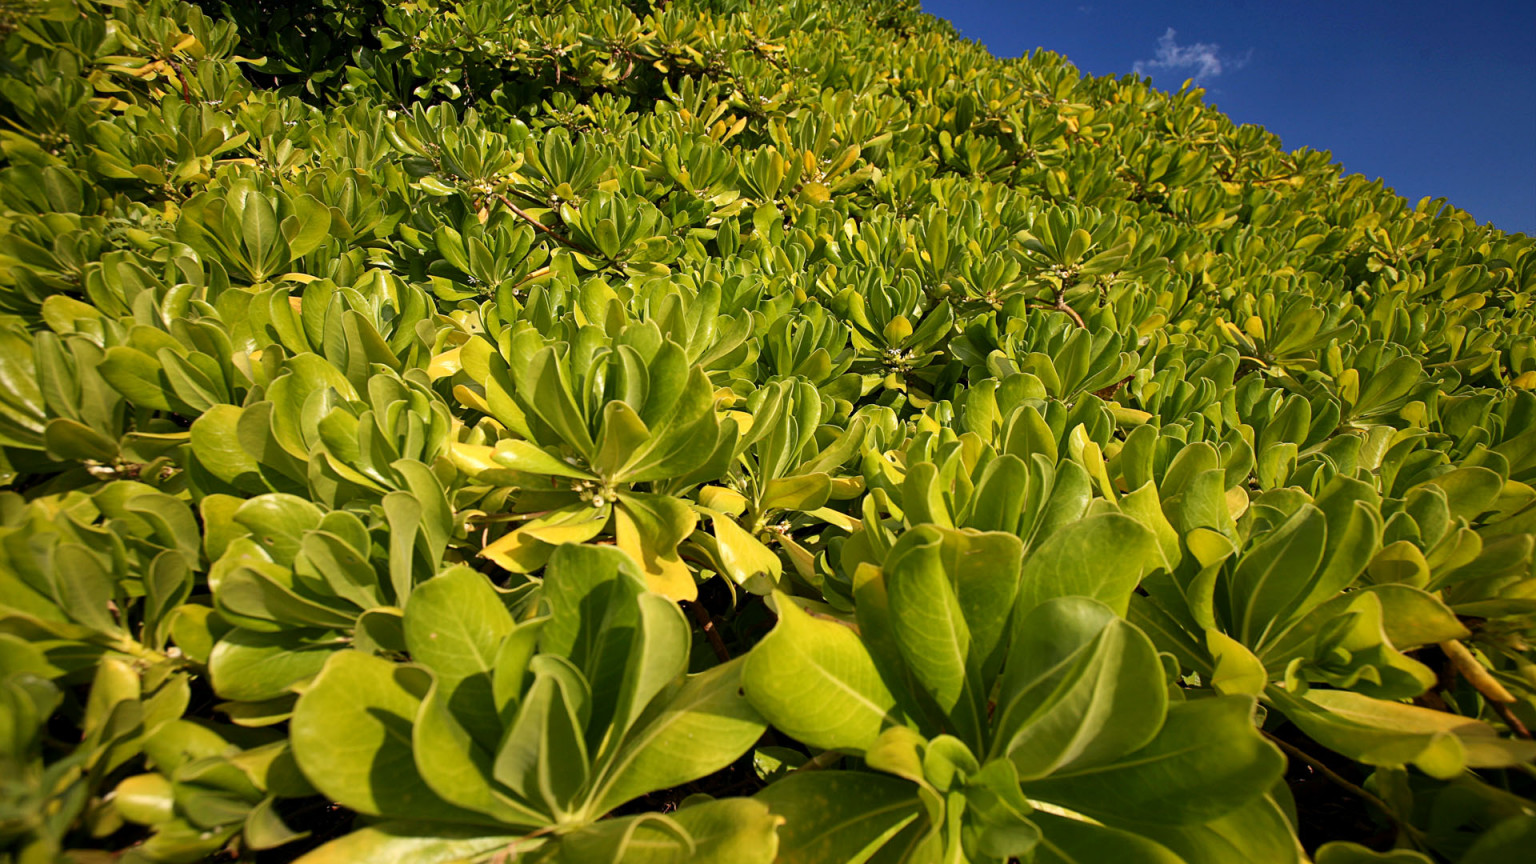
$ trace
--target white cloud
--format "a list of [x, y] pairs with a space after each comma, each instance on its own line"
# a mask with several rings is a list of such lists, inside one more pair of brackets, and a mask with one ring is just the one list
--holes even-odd
[[1198, 42], [1181, 46], [1176, 39], [1176, 31], [1170, 26], [1158, 41], [1154, 59], [1136, 61], [1132, 68], [1136, 74], [1150, 76], [1159, 71], [1188, 70], [1197, 85], [1218, 76], [1226, 69], [1240, 69], [1249, 60], [1247, 55], [1240, 58], [1222, 57], [1219, 44]]

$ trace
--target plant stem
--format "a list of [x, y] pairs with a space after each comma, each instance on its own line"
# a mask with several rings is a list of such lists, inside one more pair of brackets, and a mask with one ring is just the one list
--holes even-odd
[[1533, 734], [1515, 714], [1508, 704], [1502, 703], [1492, 703], [1495, 710], [1507, 724], [1514, 735], [1528, 740], [1533, 739]]
[[1459, 640], [1452, 639], [1439, 643], [1440, 648], [1451, 662], [1455, 670], [1473, 686], [1505, 721], [1512, 733], [1521, 738], [1532, 739], [1532, 734], [1512, 711], [1508, 704], [1515, 702], [1515, 698], [1477, 659]]
[[732, 660], [731, 656], [725, 644], [716, 627], [713, 619], [709, 612], [698, 601], [686, 601], [684, 603], [706, 637], [719, 660], [723, 663]]
[[1086, 323], [1077, 311], [1065, 302], [1064, 298], [1058, 297], [1054, 303], [1047, 303], [1043, 301], [1031, 301], [1028, 305], [1032, 308], [1060, 311], [1068, 315], [1076, 324], [1080, 328], [1086, 329]]
[[546, 266], [537, 269], [531, 272], [513, 286], [512, 290], [515, 291], [533, 282], [541, 279], [549, 275], [552, 271], [551, 267]]
[[1299, 748], [1266, 731], [1261, 731], [1263, 735], [1277, 745], [1289, 755], [1303, 762], [1331, 782], [1369, 804], [1381, 813], [1400, 831], [1406, 834], [1416, 842], [1422, 845], [1425, 841], [1423, 833], [1415, 827], [1401, 820], [1385, 801], [1367, 790], [1349, 781], [1322, 762]]
[[546, 234], [556, 241], [585, 255], [593, 257], [601, 257], [582, 245], [573, 241], [541, 223], [530, 214], [513, 204], [504, 194], [494, 193], [495, 198], [515, 215], [529, 224], [537, 230]]

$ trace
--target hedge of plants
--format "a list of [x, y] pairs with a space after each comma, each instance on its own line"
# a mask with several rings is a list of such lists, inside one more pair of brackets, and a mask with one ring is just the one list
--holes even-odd
[[1536, 572], [1536, 245], [1434, 199], [1417, 204], [1210, 108], [1197, 88], [1161, 93], [1137, 76], [1087, 78], [1051, 52], [998, 60], [907, 1], [204, 0], [4, 0], [0, 28], [0, 863], [50, 862], [1102, 862], [1516, 862], [1536, 849]]

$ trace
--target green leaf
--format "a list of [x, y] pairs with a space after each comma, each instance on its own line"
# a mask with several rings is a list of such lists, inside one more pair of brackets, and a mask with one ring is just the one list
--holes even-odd
[[1246, 646], [1216, 629], [1209, 628], [1205, 630], [1206, 647], [1215, 664], [1210, 684], [1217, 692], [1226, 695], [1259, 696], [1269, 682], [1269, 676], [1262, 662], [1249, 651]]
[[150, 355], [131, 347], [118, 345], [110, 347], [105, 352], [99, 371], [104, 379], [134, 405], [152, 410], [167, 411], [172, 410], [167, 398], [168, 382], [163, 380], [160, 364]]
[[406, 605], [411, 594], [418, 568], [416, 556], [417, 537], [423, 522], [423, 506], [419, 499], [407, 492], [395, 491], [384, 495], [382, 506], [389, 529], [389, 580], [395, 605]]
[[1529, 849], [1536, 838], [1536, 818], [1527, 812], [1505, 818], [1475, 841], [1472, 846], [1460, 860], [1459, 864], [1499, 864], [1517, 859]]
[[700, 508], [700, 512], [711, 519], [715, 544], [714, 550], [725, 575], [738, 585], [755, 594], [765, 595], [778, 586], [782, 576], [783, 564], [780, 558], [759, 540], [740, 526], [731, 516], [706, 508]]
[[1055, 776], [1108, 763], [1149, 744], [1162, 726], [1167, 700], [1162, 665], [1150, 640], [1131, 624], [1115, 616], [1107, 606], [1083, 596], [1049, 599], [1018, 620], [994, 714], [993, 757], [1008, 757], [1024, 780]]
[[[317, 529], [305, 532], [295, 564], [295, 575], [305, 579], [318, 592], [330, 593], [348, 601], [361, 609], [368, 609], [384, 604], [385, 597], [380, 585], [377, 573], [364, 552], [345, 539], [330, 532]], [[365, 549], [372, 545], [370, 541], [362, 545]]]
[[765, 485], [760, 506], [763, 510], [774, 509], [785, 509], [801, 511], [809, 511], [825, 506], [831, 491], [831, 478], [825, 473], [812, 473], [788, 477], [771, 479]]
[[1324, 515], [1314, 506], [1303, 505], [1293, 516], [1245, 553], [1233, 572], [1230, 591], [1234, 606], [1235, 638], [1249, 646], [1260, 646], [1271, 632], [1285, 623], [1279, 616], [1308, 586], [1313, 573], [1322, 559], [1326, 529]]
[[604, 813], [628, 801], [654, 791], [680, 786], [725, 767], [742, 755], [760, 738], [767, 725], [741, 693], [742, 657], [688, 678], [660, 696], [649, 711], [642, 714], [610, 762], [602, 767], [604, 777], [593, 796], [596, 813]]
[[559, 508], [533, 520], [484, 547], [479, 554], [504, 568], [515, 573], [530, 573], [545, 565], [557, 545], [584, 543], [601, 533], [608, 523], [614, 508], [610, 505], [595, 507], [585, 502], [578, 502]]
[[444, 802], [426, 784], [415, 767], [411, 733], [430, 679], [419, 670], [353, 651], [333, 653], [310, 688], [298, 699], [290, 727], [294, 755], [308, 780], [325, 795], [344, 806], [368, 815], [463, 823], [485, 822], [487, 818]]
[[44, 430], [44, 444], [48, 455], [57, 461], [92, 461], [109, 464], [115, 461], [119, 454], [118, 444], [89, 426], [69, 418], [56, 418], [49, 420]]
[[279, 630], [286, 626], [341, 630], [349, 630], [355, 625], [356, 613], [343, 608], [339, 609], [302, 595], [291, 585], [291, 574], [285, 568], [266, 562], [253, 560], [244, 565], [234, 567], [224, 574], [215, 591], [215, 606], [226, 619], [243, 627], [265, 631]]
[[1393, 647], [1399, 651], [1410, 651], [1416, 648], [1453, 639], [1467, 638], [1470, 633], [1453, 611], [1436, 596], [1420, 589], [1404, 585], [1382, 585], [1364, 589], [1377, 595], [1382, 604], [1382, 624]]
[[480, 829], [414, 823], [403, 821], [391, 821], [364, 827], [322, 845], [296, 860], [294, 864], [354, 864], [365, 861], [371, 864], [458, 864], [516, 846], [521, 837], [514, 833], [499, 834]]
[[1031, 798], [1058, 804], [1112, 825], [1165, 824], [1185, 825], [1212, 821], [1266, 793], [1280, 778], [1286, 762], [1278, 749], [1260, 736], [1251, 721], [1255, 701], [1248, 697], [1220, 696], [1171, 704], [1161, 729], [1149, 744], [1114, 762], [1073, 768], [1024, 784], [1024, 792]]
[[1016, 614], [1022, 615], [1053, 597], [1082, 596], [1101, 600], [1120, 616], [1126, 615], [1131, 594], [1143, 578], [1161, 565], [1163, 555], [1154, 535], [1135, 519], [1116, 513], [1104, 513], [1074, 522], [1055, 532], [1038, 548], [1032, 551], [1025, 561]]
[[639, 617], [626, 658], [626, 666], [610, 718], [605, 694], [594, 708], [594, 717], [598, 722], [607, 721], [613, 725], [609, 738], [616, 743], [657, 695], [687, 671], [692, 637], [689, 626], [680, 608], [660, 594], [644, 593], [635, 598], [638, 607]]
[[578, 408], [569, 384], [564, 359], [557, 355], [555, 347], [544, 347], [533, 354], [525, 368], [515, 364], [511, 371], [521, 399], [526, 401], [536, 414], [568, 444], [589, 461], [595, 457], [595, 446], [584, 418]]
[[302, 258], [315, 249], [328, 238], [331, 224], [331, 210], [312, 195], [301, 195], [293, 200], [294, 214], [283, 221], [283, 232], [288, 244], [288, 255], [291, 261]]
[[748, 700], [775, 728], [812, 747], [860, 752], [872, 745], [885, 725], [895, 722], [890, 713], [896, 702], [878, 674], [867, 649], [852, 630], [841, 624], [818, 619], [801, 610], [787, 594], [774, 594], [779, 617], [776, 627], [748, 654], [741, 682]]
[[1267, 795], [1252, 800], [1243, 806], [1211, 821], [1196, 825], [1149, 825], [1138, 828], [1140, 832], [1176, 853], [1188, 864], [1227, 864], [1231, 862], [1273, 862], [1277, 864], [1306, 864], [1307, 857], [1285, 812], [1272, 796]]
[[1344, 841], [1332, 841], [1317, 848], [1314, 860], [1317, 864], [1433, 864], [1433, 860], [1418, 851], [1407, 849], [1397, 849], [1384, 852], [1378, 852], [1352, 842]]
[[546, 451], [529, 442], [516, 439], [503, 439], [497, 442], [492, 458], [497, 463], [512, 469], [534, 474], [569, 477], [580, 479], [594, 479], [594, 475], [546, 453]]
[[278, 698], [317, 675], [336, 648], [336, 640], [312, 640], [303, 633], [289, 630], [275, 633], [260, 633], [236, 628], [216, 644], [208, 661], [214, 691], [222, 698], [240, 701], [256, 702]]
[[1536, 743], [1502, 738], [1494, 727], [1473, 718], [1370, 697], [1344, 690], [1310, 690], [1304, 698], [1298, 698], [1272, 686], [1265, 695], [1295, 724], [1312, 739], [1334, 751], [1365, 764], [1393, 767], [1411, 763], [1434, 778], [1451, 779], [1468, 767], [1483, 768], [1507, 767], [1536, 758]]
[[184, 604], [174, 609], [168, 624], [171, 641], [193, 662], [207, 663], [217, 640], [229, 630], [231, 626], [213, 609], [202, 605]]
[[1150, 864], [1187, 864], [1180, 857], [1152, 840], [1124, 830], [1038, 811], [1029, 817], [1042, 831], [1034, 860], [1040, 864], [1099, 864], [1103, 862], [1120, 861]]
[[268, 259], [272, 257], [274, 246], [278, 240], [278, 222], [272, 203], [262, 194], [254, 190], [243, 196], [242, 233], [245, 248], [248, 252], [253, 276], [262, 281], [275, 274], [275, 267], [269, 270]]
[[1480, 516], [1493, 506], [1504, 486], [1504, 479], [1497, 473], [1487, 468], [1472, 466], [1463, 466], [1430, 479], [1425, 485], [1433, 484], [1445, 492], [1452, 519], [1463, 519], [1475, 524]]
[[651, 437], [651, 431], [635, 410], [625, 402], [614, 400], [604, 406], [602, 412], [601, 430], [596, 444], [597, 448], [593, 461], [593, 469], [600, 476], [617, 480], [625, 477], [625, 467], [633, 455], [643, 449]]
[[639, 493], [621, 493], [614, 514], [614, 533], [616, 546], [632, 558], [645, 576], [648, 588], [673, 600], [694, 600], [697, 596], [697, 586], [692, 571], [682, 560], [677, 547], [694, 529], [697, 523], [697, 514], [688, 504], [672, 496]]
[[981, 720], [974, 696], [980, 682], [967, 686], [967, 667], [972, 664], [970, 631], [940, 556], [941, 540], [936, 529], [926, 525], [903, 534], [890, 552], [884, 569], [889, 602], [891, 626], [906, 664], [916, 679], [946, 714], [956, 717], [963, 735], [971, 741], [979, 741]]
[[578, 670], [562, 657], [538, 654], [529, 663], [534, 680], [498, 755], [493, 770], [494, 776], [527, 800], [538, 801], [561, 822], [578, 812], [576, 797], [586, 786], [592, 771], [584, 734], [590, 717], [591, 691]]
[[267, 492], [260, 478], [260, 463], [244, 449], [240, 442], [238, 427], [244, 409], [231, 405], [216, 405], [192, 423], [190, 436], [192, 453], [198, 466], [225, 483], [247, 492]]
[[439, 679], [435, 679], [422, 702], [411, 732], [415, 764], [424, 782], [449, 804], [484, 814], [499, 824], [531, 829], [548, 824], [549, 816], [514, 800], [494, 787], [492, 752], [475, 741], [459, 721]]
[[875, 773], [839, 771], [796, 772], [771, 784], [754, 799], [767, 804], [771, 812], [786, 819], [779, 831], [779, 860], [785, 864], [819, 864], [823, 862], [881, 861], [900, 862], [922, 841], [932, 827], [914, 782]]
[[482, 746], [495, 748], [501, 729], [493, 687], [495, 661], [502, 641], [513, 629], [513, 620], [486, 576], [458, 565], [421, 584], [412, 594], [403, 619], [404, 638], [412, 659], [432, 669], [443, 701]]
[[243, 838], [252, 849], [261, 850], [272, 849], [309, 836], [309, 832], [295, 832], [284, 823], [274, 807], [276, 799], [272, 794], [264, 798], [249, 811], [242, 827]]
[[119, 782], [112, 798], [112, 805], [125, 820], [143, 825], [152, 825], [166, 822], [174, 817], [175, 800], [172, 784], [165, 776], [157, 773], [134, 775]]
[[501, 641], [513, 628], [512, 618], [485, 575], [459, 565], [427, 581], [414, 591], [404, 616], [405, 640], [413, 659], [430, 667], [440, 679], [455, 682], [492, 671], [494, 658]]
[[693, 804], [667, 814], [651, 813], [600, 822], [563, 836], [549, 861], [553, 864], [585, 864], [589, 862], [610, 861], [631, 864], [769, 864], [777, 859], [779, 840], [776, 831], [783, 820], [757, 800], [740, 798], [730, 798]]
[[[539, 651], [568, 658], [589, 682], [598, 701], [595, 712], [599, 723], [605, 723], [619, 711], [621, 692], [633, 695], [652, 688], [635, 679], [645, 677], [640, 668], [630, 669], [630, 663], [644, 663], [645, 657], [635, 657], [638, 642], [661, 634], [645, 634], [639, 598], [645, 590], [644, 581], [629, 557], [612, 548], [567, 544], [556, 549], [545, 572], [544, 594], [552, 611], [539, 636]], [[644, 705], [630, 705], [626, 710], [639, 711]], [[666, 679], [681, 673], [685, 667], [678, 667]]]
[[[671, 341], [664, 342], [652, 362], [651, 390], [641, 415], [650, 432], [648, 443], [631, 453], [621, 472], [613, 477], [629, 483], [663, 481], [683, 476], [708, 462], [720, 433], [714, 410], [714, 390], [703, 370], [695, 366], [688, 366], [682, 350]], [[662, 377], [660, 367], [669, 361], [682, 371], [675, 383]]]
[[1368, 580], [1379, 585], [1389, 584], [1410, 586], [1420, 588], [1425, 587], [1430, 581], [1430, 568], [1423, 554], [1412, 541], [1402, 540], [1387, 545], [1378, 551], [1367, 566]]
[[297, 557], [304, 533], [317, 527], [323, 515], [322, 511], [313, 503], [297, 496], [284, 494], [269, 494], [250, 499], [235, 512], [233, 520], [250, 532], [252, 538], [274, 561], [290, 567]]

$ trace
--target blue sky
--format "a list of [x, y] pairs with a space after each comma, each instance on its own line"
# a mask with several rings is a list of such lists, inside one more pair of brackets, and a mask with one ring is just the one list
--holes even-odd
[[1185, 79], [1196, 78], [1210, 100], [1239, 123], [1255, 123], [1280, 136], [1287, 150], [1305, 146], [1330, 152], [1347, 170], [1380, 179], [1414, 204], [1424, 196], [1439, 197], [1504, 230], [1536, 234], [1536, 0], [1397, 0], [1270, 0], [1139, 0], [1133, 3], [1104, 0], [923, 0], [924, 11], [950, 20], [965, 37], [980, 40], [996, 56], [1013, 58], [1040, 46], [1065, 55], [1082, 70], [1097, 75], [1141, 72], [1161, 88], [1177, 90]]

